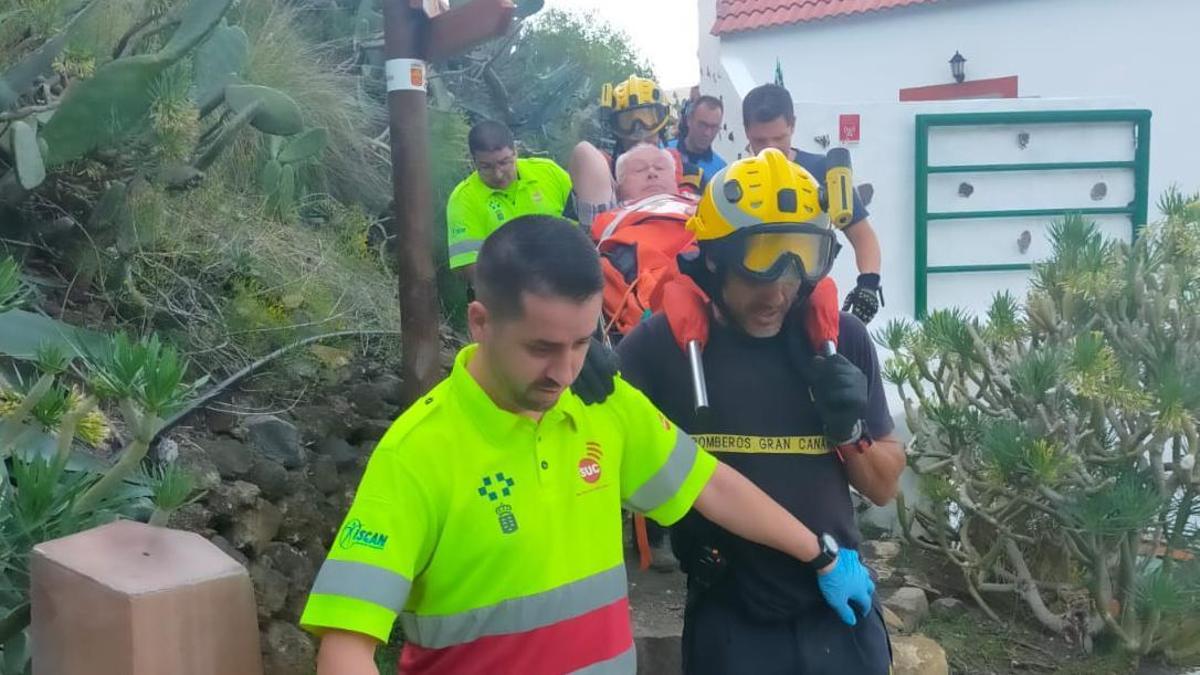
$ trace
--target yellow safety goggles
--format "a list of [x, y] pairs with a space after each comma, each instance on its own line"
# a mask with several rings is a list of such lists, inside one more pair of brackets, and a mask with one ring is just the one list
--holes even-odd
[[613, 122], [617, 131], [623, 134], [631, 134], [637, 131], [640, 126], [642, 133], [654, 133], [661, 129], [666, 120], [667, 112], [666, 107], [658, 104], [631, 108], [614, 113]]
[[804, 281], [814, 283], [829, 273], [840, 246], [832, 230], [811, 224], [788, 224], [758, 226], [753, 231], [740, 238], [740, 254], [737, 259], [740, 271], [751, 278], [766, 281], [775, 281], [793, 266]]

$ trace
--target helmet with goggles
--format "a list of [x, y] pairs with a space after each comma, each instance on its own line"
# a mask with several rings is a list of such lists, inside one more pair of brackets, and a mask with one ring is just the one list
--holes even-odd
[[662, 91], [654, 81], [634, 75], [621, 83], [603, 85], [600, 104], [603, 112], [606, 125], [619, 135], [643, 140], [658, 134], [669, 122], [669, 109], [664, 101]]
[[756, 156], [736, 161], [715, 174], [709, 183], [694, 215], [688, 223], [704, 253], [719, 265], [753, 280], [774, 281], [788, 273], [796, 273], [805, 283], [813, 284], [828, 274], [840, 247], [828, 218], [822, 207], [822, 195], [817, 179], [802, 167], [790, 161], [777, 149], [767, 148]]

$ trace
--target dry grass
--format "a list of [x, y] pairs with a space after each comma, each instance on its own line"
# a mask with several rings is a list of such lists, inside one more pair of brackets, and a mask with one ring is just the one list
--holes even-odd
[[[300, 11], [278, 0], [245, 0], [230, 20], [242, 26], [251, 38], [249, 60], [244, 74], [247, 81], [277, 89], [290, 95], [301, 107], [306, 126], [327, 128], [330, 141], [320, 160], [320, 167], [310, 189], [317, 192], [326, 191], [341, 201], [360, 204], [372, 214], [381, 211], [391, 199], [388, 167], [378, 149], [370, 143], [370, 137], [379, 133], [386, 127], [386, 113], [382, 106], [358, 94], [359, 81], [355, 66], [338, 62], [332, 44], [315, 44], [306, 36]], [[239, 149], [240, 160], [228, 163], [235, 186], [257, 178], [259, 135], [247, 133]]]
[[175, 224], [154, 243], [142, 246], [131, 262], [131, 280], [145, 302], [142, 321], [171, 335], [205, 371], [227, 372], [299, 338], [346, 329], [396, 329], [400, 325], [394, 280], [373, 251], [355, 246], [360, 237], [348, 231], [367, 227], [367, 222], [350, 210], [338, 208], [328, 226], [321, 229], [282, 223], [266, 216], [258, 197], [231, 193], [214, 184], [207, 184], [188, 194], [167, 202], [164, 222]]

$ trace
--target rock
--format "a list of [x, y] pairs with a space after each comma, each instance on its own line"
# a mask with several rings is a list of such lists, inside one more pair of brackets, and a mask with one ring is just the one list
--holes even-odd
[[302, 542], [301, 549], [306, 558], [312, 562], [314, 569], [319, 569], [323, 563], [327, 555], [327, 551], [323, 543], [316, 537], [310, 537]]
[[245, 567], [249, 567], [249, 560], [246, 555], [233, 546], [225, 537], [218, 535], [214, 535], [209, 539], [213, 544], [223, 552], [238, 562]]
[[265, 632], [264, 645], [264, 675], [310, 675], [313, 671], [315, 660], [315, 647], [309, 636], [293, 624], [281, 621], [275, 621], [270, 624]]
[[894, 675], [949, 675], [949, 667], [945, 651], [938, 643], [922, 635], [912, 635], [908, 636], [894, 636], [891, 640], [893, 656], [893, 667], [892, 671]]
[[960, 599], [949, 597], [944, 597], [933, 601], [930, 606], [931, 613], [936, 616], [942, 616], [951, 617], [961, 615], [967, 611], [966, 605]]
[[[270, 543], [259, 558], [260, 563], [285, 577], [287, 581], [286, 598], [281, 607], [274, 612], [274, 616], [293, 623], [298, 621], [302, 613], [316, 575], [317, 567], [310, 556], [287, 544], [278, 541]], [[317, 557], [317, 565], [323, 560], [323, 551]]]
[[369, 456], [359, 457], [359, 459], [356, 463], [344, 469], [339, 472], [340, 479], [344, 487], [349, 493], [352, 496], [358, 485], [360, 484], [362, 476], [365, 471], [366, 464]]
[[284, 575], [292, 587], [301, 587], [307, 592], [315, 577], [315, 570], [313, 564], [305, 554], [293, 547], [283, 542], [272, 542], [266, 546], [260, 558], [273, 569]]
[[218, 438], [201, 441], [200, 444], [214, 464], [222, 477], [230, 480], [243, 478], [248, 474], [254, 462], [254, 454], [252, 450], [241, 442], [228, 438]]
[[403, 379], [396, 375], [389, 373], [384, 373], [375, 382], [384, 400], [388, 403], [394, 406], [400, 406], [404, 404], [403, 395]]
[[209, 408], [205, 408], [205, 424], [212, 433], [225, 434], [230, 434], [236, 426], [238, 421], [238, 416], [230, 412]]
[[888, 606], [883, 606], [882, 613], [885, 624], [889, 634], [902, 633], [906, 630], [902, 619], [893, 611]]
[[158, 463], [163, 464], [175, 463], [179, 455], [179, 443], [170, 438], [164, 438], [155, 444], [153, 455]]
[[257, 553], [261, 552], [276, 536], [279, 532], [283, 517], [279, 508], [265, 500], [259, 499], [252, 508], [246, 509], [237, 514], [227, 536], [233, 546], [244, 551], [250, 549]]
[[300, 421], [300, 426], [306, 439], [315, 440], [321, 439], [331, 436], [347, 436], [351, 429], [350, 424], [354, 416], [351, 406], [344, 398], [333, 396], [327, 399], [325, 405], [310, 405], [297, 407], [292, 411], [296, 419]]
[[890, 561], [897, 557], [901, 551], [901, 547], [899, 543], [894, 541], [878, 540], [864, 542], [860, 547], [860, 551], [864, 559], [872, 562], [881, 561]]
[[300, 618], [307, 603], [311, 587], [304, 587], [292, 586], [282, 609], [278, 614], [279, 618], [293, 624], [298, 623]]
[[275, 416], [268, 415], [251, 418], [247, 423], [248, 438], [252, 444], [263, 456], [278, 462], [288, 469], [293, 469], [304, 465], [306, 458], [304, 449], [301, 445], [299, 432], [295, 426]]
[[210, 536], [215, 532], [212, 528], [214, 517], [212, 511], [203, 504], [198, 502], [194, 502], [185, 505], [172, 513], [168, 521], [168, 527], [193, 532], [206, 536]]
[[383, 438], [386, 433], [393, 423], [391, 420], [375, 419], [365, 419], [358, 422], [351, 434], [351, 440], [355, 442], [361, 443], [365, 441], [377, 441]]
[[341, 485], [338, 475], [336, 463], [332, 457], [326, 456], [321, 456], [310, 466], [312, 485], [325, 494], [330, 494], [340, 489]]
[[319, 505], [319, 499], [313, 499], [311, 495], [301, 493], [288, 496], [280, 505], [283, 517], [278, 536], [280, 540], [292, 544], [296, 544], [311, 536], [316, 536], [328, 541], [332, 536], [332, 532], [326, 532], [322, 525], [323, 518]]
[[939, 591], [935, 589], [926, 577], [922, 573], [908, 572], [904, 574], [904, 585], [919, 588], [925, 590], [927, 594], [942, 595]]
[[321, 500], [321, 494], [313, 485], [306, 470], [295, 470], [287, 472], [287, 490], [289, 495], [297, 495], [304, 494], [315, 503]]
[[903, 579], [890, 564], [883, 562], [870, 561], [866, 563], [872, 572], [877, 586], [885, 588], [894, 588], [902, 585]]
[[288, 472], [281, 464], [263, 457], [256, 457], [246, 479], [260, 488], [263, 497], [272, 501], [277, 501], [284, 498], [289, 493]]
[[185, 470], [194, 479], [196, 490], [206, 492], [214, 489], [221, 484], [221, 478], [218, 469], [203, 449], [191, 443], [186, 443], [179, 447], [176, 461], [176, 465]]
[[260, 562], [256, 562], [249, 567], [251, 581], [254, 588], [260, 621], [266, 622], [283, 609], [289, 592], [289, 581], [285, 575], [267, 565]]
[[373, 418], [395, 418], [397, 411], [397, 406], [388, 402], [385, 398], [387, 394], [381, 385], [374, 383], [359, 383], [350, 388], [347, 394], [347, 398], [356, 412], [364, 417]]
[[882, 602], [884, 606], [891, 609], [902, 621], [906, 632], [914, 632], [919, 625], [929, 614], [929, 604], [924, 590], [913, 587], [904, 587], [895, 591]]
[[314, 446], [315, 452], [320, 455], [332, 458], [338, 468], [352, 465], [357, 459], [360, 452], [341, 437], [332, 436], [324, 439]]
[[232, 516], [240, 510], [254, 505], [260, 496], [261, 490], [254, 484], [238, 480], [231, 483], [222, 483], [210, 492], [207, 502], [213, 513], [219, 516]]

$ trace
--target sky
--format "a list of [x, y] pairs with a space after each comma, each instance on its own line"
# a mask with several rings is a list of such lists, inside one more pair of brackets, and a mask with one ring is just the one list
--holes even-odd
[[650, 62], [658, 76], [660, 86], [669, 89], [693, 85], [698, 83], [697, 30], [697, 0], [546, 0], [545, 8], [594, 10], [603, 18], [630, 35], [636, 50]]

